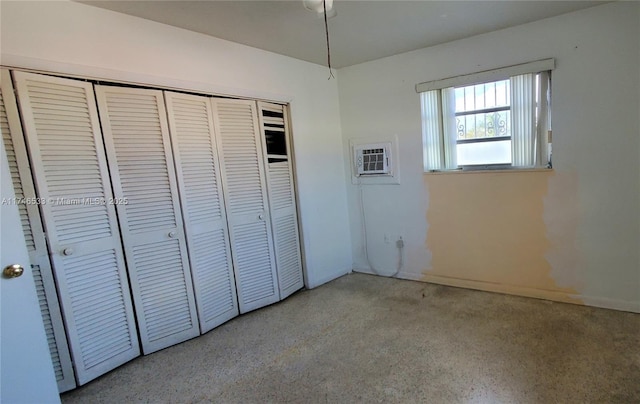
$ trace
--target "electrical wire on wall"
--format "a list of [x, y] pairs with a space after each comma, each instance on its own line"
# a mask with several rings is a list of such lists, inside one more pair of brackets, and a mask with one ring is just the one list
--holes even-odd
[[369, 267], [373, 273], [380, 276], [391, 277], [395, 277], [399, 273], [403, 266], [403, 255], [404, 241], [400, 236], [400, 239], [396, 241], [396, 245], [399, 251], [398, 264], [396, 271], [392, 274], [388, 275], [383, 274], [378, 271], [371, 262], [369, 255], [368, 248], [368, 242], [366, 220], [366, 215], [364, 207], [364, 200], [362, 184], [359, 176], [358, 178], [359, 199], [360, 205], [361, 219], [363, 236], [364, 246], [364, 251], [366, 260]]

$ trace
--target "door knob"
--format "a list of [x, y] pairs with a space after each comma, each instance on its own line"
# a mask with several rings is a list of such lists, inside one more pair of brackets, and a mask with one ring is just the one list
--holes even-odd
[[258, 217], [259, 220], [263, 220], [264, 219], [264, 215], [263, 214], [259, 214]]
[[8, 266], [4, 268], [3, 273], [4, 277], [9, 278], [14, 278], [18, 277], [22, 275], [24, 271], [24, 269], [21, 265], [17, 264], [13, 264]]
[[176, 232], [175, 231], [171, 231], [168, 233], [168, 237], [173, 238], [175, 238], [176, 234]]
[[62, 254], [66, 256], [69, 256], [73, 254], [73, 249], [71, 248], [65, 248], [64, 250], [63, 248]]

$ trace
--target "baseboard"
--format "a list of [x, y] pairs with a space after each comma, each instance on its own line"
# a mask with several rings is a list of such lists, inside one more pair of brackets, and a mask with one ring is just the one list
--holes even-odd
[[[391, 276], [377, 273], [368, 268], [353, 268], [352, 271], [354, 272], [367, 274], [385, 277], [393, 277]], [[402, 274], [398, 273], [395, 277], [394, 275], [393, 278], [404, 279], [414, 280], [418, 280], [420, 279], [407, 278], [403, 276], [399, 276]], [[392, 274], [393, 272], [389, 273]]]
[[351, 268], [348, 268], [341, 271], [335, 273], [329, 274], [317, 279], [309, 279], [306, 288], [311, 289], [318, 287], [326, 283], [352, 272]]
[[640, 313], [640, 302], [626, 301], [622, 300], [599, 297], [585, 296], [580, 296], [586, 306], [589, 306], [603, 308], [636, 313]]
[[[455, 278], [429, 274], [405, 272], [400, 272], [395, 278], [402, 279], [411, 280], [464, 288], [520, 296], [595, 307], [636, 313], [640, 313], [640, 302], [628, 301], [623, 300], [589, 296], [578, 294], [568, 294], [560, 291], [546, 290], [488, 282], [473, 280]], [[377, 275], [368, 269], [358, 268], [353, 268], [354, 272], [364, 273], [373, 275]]]

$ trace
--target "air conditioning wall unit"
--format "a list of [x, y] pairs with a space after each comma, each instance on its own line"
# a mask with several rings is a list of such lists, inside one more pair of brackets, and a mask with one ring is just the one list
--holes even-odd
[[369, 176], [392, 175], [392, 167], [391, 142], [384, 142], [380, 143], [359, 144], [354, 146], [354, 160], [356, 176]]
[[400, 158], [398, 137], [396, 133], [391, 135], [372, 135], [367, 137], [355, 138], [349, 139], [349, 148], [347, 153], [349, 170], [351, 174], [351, 183], [354, 185], [396, 185], [400, 184]]

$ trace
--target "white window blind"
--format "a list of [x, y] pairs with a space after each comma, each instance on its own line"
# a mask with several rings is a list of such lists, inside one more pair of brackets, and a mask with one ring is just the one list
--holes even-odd
[[427, 171], [440, 169], [445, 166], [444, 159], [444, 147], [442, 134], [442, 116], [440, 106], [440, 90], [432, 90], [421, 93], [422, 121], [422, 125], [424, 152], [424, 169]]

